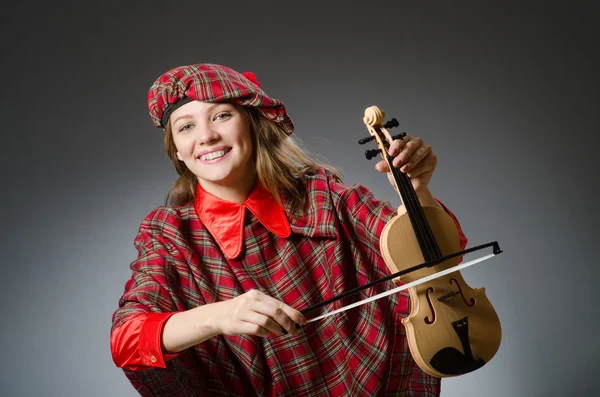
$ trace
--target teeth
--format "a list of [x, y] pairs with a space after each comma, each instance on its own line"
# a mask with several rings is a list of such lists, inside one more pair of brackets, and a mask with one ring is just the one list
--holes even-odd
[[217, 151], [200, 156], [200, 160], [205, 161], [211, 160], [224, 156], [226, 152], [223, 150], [219, 150], [221, 151]]

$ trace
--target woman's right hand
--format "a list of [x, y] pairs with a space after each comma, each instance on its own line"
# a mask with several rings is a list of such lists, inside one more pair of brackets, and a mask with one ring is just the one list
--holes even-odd
[[257, 290], [251, 290], [229, 301], [221, 302], [219, 321], [219, 328], [222, 334], [229, 335], [233, 335], [248, 334], [266, 337], [272, 334], [279, 335], [284, 334], [284, 329], [291, 335], [298, 335], [298, 331], [296, 330], [295, 323], [303, 325], [306, 324], [306, 320], [302, 314], [284, 303], [269, 296]]

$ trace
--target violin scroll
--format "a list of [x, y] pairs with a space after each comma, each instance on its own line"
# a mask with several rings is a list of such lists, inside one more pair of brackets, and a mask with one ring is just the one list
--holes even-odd
[[366, 109], [364, 113], [363, 122], [367, 125], [371, 127], [376, 127], [382, 123], [385, 116], [384, 112], [375, 106], [371, 106]]

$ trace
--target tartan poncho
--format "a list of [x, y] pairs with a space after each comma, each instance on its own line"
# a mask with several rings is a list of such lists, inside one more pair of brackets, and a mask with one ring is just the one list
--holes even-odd
[[[257, 289], [299, 310], [304, 309], [359, 285], [363, 285], [390, 274], [379, 252], [379, 236], [384, 226], [397, 212], [389, 203], [376, 200], [368, 189], [360, 185], [348, 186], [336, 181], [326, 170], [319, 170], [318, 174], [305, 177], [309, 195], [306, 214], [290, 216], [291, 235], [287, 238], [278, 237], [266, 228], [251, 211], [246, 211], [242, 255], [230, 260], [223, 254], [213, 237], [199, 219], [192, 203], [172, 208], [158, 207], [145, 218], [134, 242], [140, 254], [131, 265], [133, 274], [113, 316], [112, 332], [133, 317], [146, 313], [170, 313], [187, 310], [204, 304], [231, 299], [252, 289]], [[146, 359], [147, 367], [123, 372], [141, 396], [418, 396], [439, 396], [440, 380], [425, 374], [414, 362], [409, 352], [401, 319], [407, 315], [408, 295], [402, 292], [301, 327], [298, 336], [285, 335], [266, 338], [249, 335], [230, 336], [219, 335], [177, 354], [165, 356], [163, 367]], [[389, 281], [327, 306], [320, 312], [327, 312], [395, 286]], [[467, 242], [459, 228], [463, 248]]]

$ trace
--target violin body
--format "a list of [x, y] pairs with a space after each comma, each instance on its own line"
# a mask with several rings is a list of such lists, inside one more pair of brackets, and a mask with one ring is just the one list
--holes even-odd
[[[419, 367], [432, 376], [439, 377], [457, 376], [476, 370], [491, 360], [499, 348], [501, 340], [501, 328], [499, 319], [483, 288], [473, 289], [467, 285], [461, 274], [457, 271], [409, 289], [410, 303], [410, 314], [402, 320], [406, 329], [408, 344], [412, 355]], [[406, 212], [401, 212], [402, 206], [400, 212], [387, 223], [380, 237], [380, 243], [382, 255], [391, 272], [395, 273], [426, 262], [416, 240], [414, 229]], [[443, 255], [461, 251], [458, 231], [452, 218], [443, 210], [435, 207], [423, 206], [422, 210]], [[400, 281], [407, 283], [454, 266], [459, 263], [460, 258], [454, 257], [434, 266], [417, 270], [399, 277]]]

